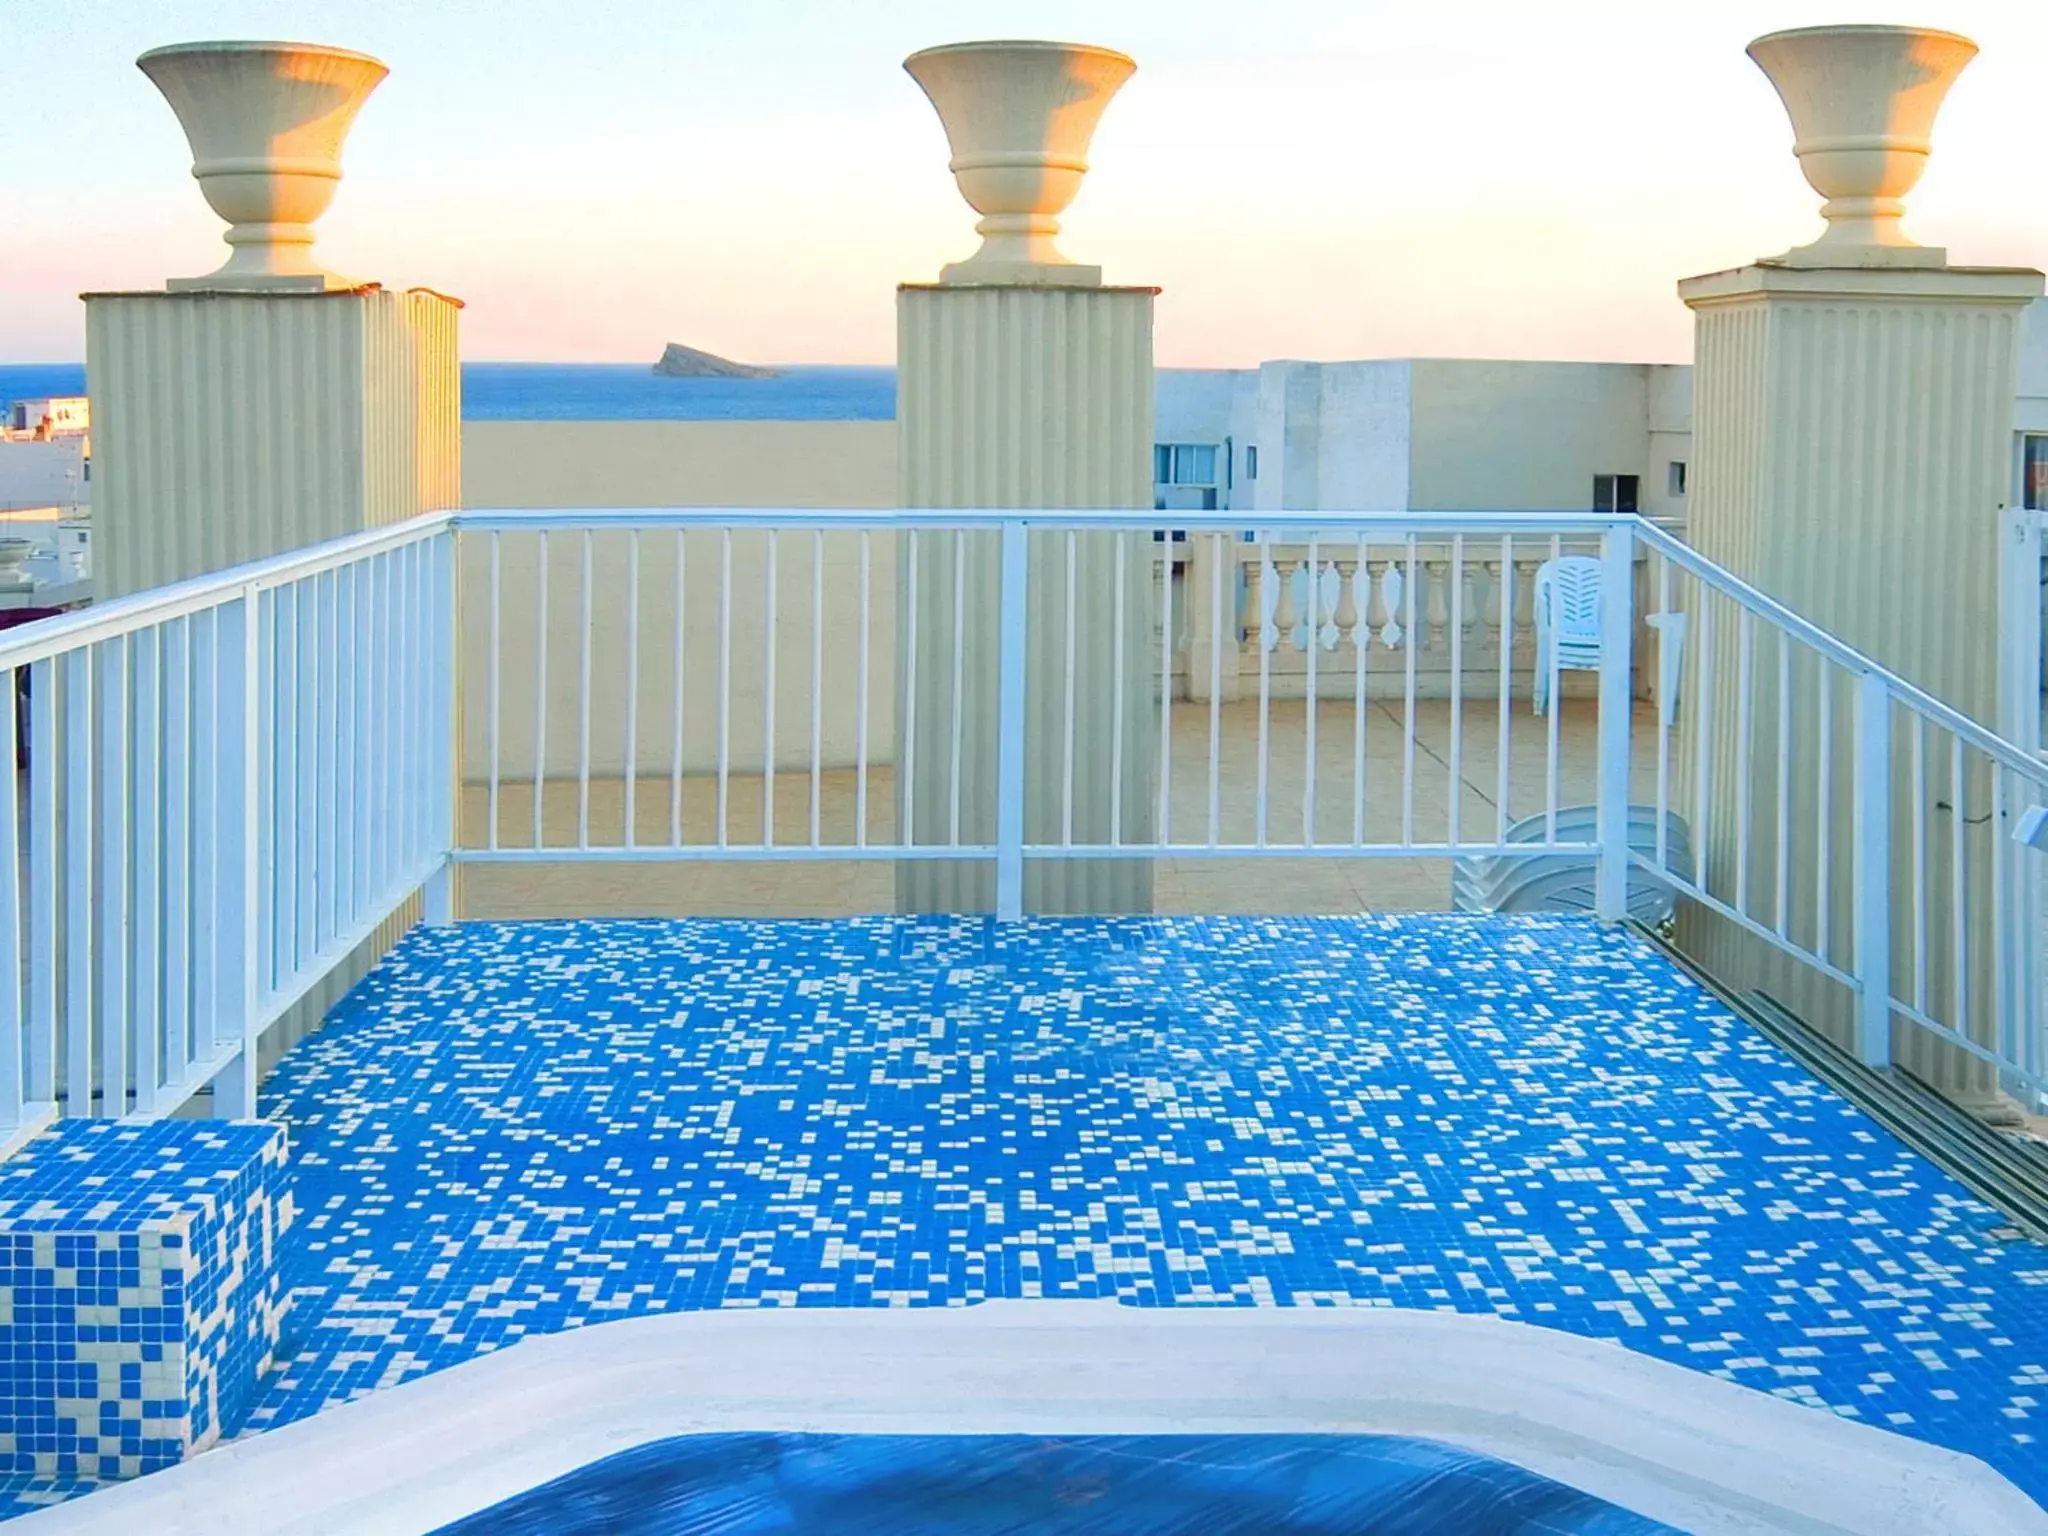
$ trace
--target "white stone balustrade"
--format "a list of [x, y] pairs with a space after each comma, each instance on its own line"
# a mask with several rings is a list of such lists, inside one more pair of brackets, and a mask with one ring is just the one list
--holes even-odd
[[[1349, 698], [1356, 689], [1359, 645], [1364, 645], [1367, 695], [1400, 697], [1406, 689], [1412, 635], [1417, 697], [1449, 698], [1455, 660], [1462, 698], [1498, 698], [1504, 630], [1511, 697], [1528, 698], [1535, 661], [1534, 588], [1537, 569], [1554, 553], [1548, 542], [1519, 541], [1506, 562], [1498, 539], [1467, 539], [1461, 549], [1445, 542], [1310, 546], [1293, 542], [1250, 543], [1203, 535], [1176, 550], [1177, 693], [1206, 701], [1211, 681], [1210, 636], [1220, 630], [1224, 638], [1215, 679], [1225, 700], [1257, 693], [1262, 643], [1271, 697], [1300, 698], [1307, 694], [1311, 633], [1319, 649], [1314, 669], [1318, 698]], [[1639, 696], [1650, 697], [1655, 683], [1654, 632], [1641, 622], [1655, 607], [1639, 561], [1634, 656]], [[1593, 696], [1596, 675], [1566, 672], [1562, 680], [1566, 697]], [[1225, 614], [1213, 614], [1216, 583], [1208, 564], [1219, 557], [1230, 565], [1221, 582]], [[1555, 553], [1595, 555], [1593, 547], [1564, 543]]]

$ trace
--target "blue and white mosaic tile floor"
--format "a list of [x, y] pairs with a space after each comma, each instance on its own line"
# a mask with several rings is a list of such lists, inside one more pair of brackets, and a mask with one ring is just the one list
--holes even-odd
[[537, 1333], [658, 1310], [728, 1306], [960, 1305], [995, 1296], [1114, 1297], [1131, 1304], [1389, 1305], [1492, 1313], [1587, 1334], [1985, 1457], [2039, 1498], [2048, 1494], [2048, 1249], [1999, 1239], [2001, 1219], [1802, 1070], [1639, 939], [1568, 920], [1369, 917], [1332, 919], [965, 920], [602, 922], [473, 926], [415, 933], [275, 1074], [263, 1111], [290, 1124], [301, 1224], [288, 1265], [287, 1365], [250, 1420], [266, 1428]]

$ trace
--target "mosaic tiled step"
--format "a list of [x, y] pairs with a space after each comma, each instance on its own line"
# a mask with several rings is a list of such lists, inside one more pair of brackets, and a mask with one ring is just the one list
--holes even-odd
[[283, 1303], [277, 1244], [291, 1219], [284, 1128], [265, 1122], [171, 1121], [147, 1124], [73, 1120], [60, 1122], [0, 1166], [0, 1473], [46, 1479], [131, 1477], [167, 1466], [241, 1428], [278, 1343]]

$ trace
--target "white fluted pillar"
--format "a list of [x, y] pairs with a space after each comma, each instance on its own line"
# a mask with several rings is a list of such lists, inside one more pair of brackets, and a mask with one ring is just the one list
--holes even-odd
[[[1079, 186], [1088, 139], [1100, 110], [1135, 66], [1120, 54], [1063, 44], [992, 43], [928, 50], [905, 64], [942, 115], [961, 192], [981, 213], [982, 249], [945, 269], [940, 282], [899, 288], [899, 401], [903, 504], [908, 507], [1150, 508], [1152, 489], [1154, 288], [1102, 286], [1099, 269], [1071, 264], [1053, 246], [1057, 217]], [[1145, 534], [1034, 533], [1029, 556], [1025, 841], [1141, 844], [1155, 835], [1159, 753], [1159, 550]], [[992, 844], [995, 833], [997, 646], [1001, 621], [997, 535], [922, 533], [899, 540], [898, 815], [911, 842]], [[1149, 911], [1152, 867], [1147, 860], [1029, 861], [1025, 867], [1024, 909], [1039, 912]], [[994, 864], [905, 861], [898, 868], [898, 908], [908, 911], [985, 911], [994, 908]]]

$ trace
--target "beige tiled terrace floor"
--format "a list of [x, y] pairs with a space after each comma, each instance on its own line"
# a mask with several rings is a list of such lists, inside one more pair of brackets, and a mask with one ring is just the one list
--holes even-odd
[[[834, 860], [778, 863], [620, 862], [472, 866], [464, 871], [462, 911], [472, 917], [739, 915], [832, 916], [892, 910], [895, 874], [890, 861]], [[1332, 858], [1216, 858], [1178, 854], [1157, 862], [1155, 909], [1181, 913], [1329, 913], [1448, 908], [1450, 869], [1443, 860]], [[1255, 839], [1258, 723], [1255, 703], [1223, 704], [1217, 724], [1218, 842], [1247, 844]], [[1323, 702], [1317, 708], [1317, 839], [1349, 842], [1357, 810], [1356, 721], [1350, 702]], [[1367, 838], [1398, 841], [1408, 812], [1399, 700], [1368, 706], [1363, 798]], [[1207, 705], [1176, 704], [1171, 765], [1171, 836], [1184, 843], [1209, 840], [1211, 718]], [[1459, 813], [1464, 841], [1490, 841], [1497, 821], [1498, 713], [1490, 700], [1465, 706], [1459, 744]], [[1414, 839], [1443, 840], [1452, 801], [1450, 707], [1441, 700], [1417, 704], [1412, 801]], [[1268, 839], [1300, 841], [1306, 754], [1305, 706], [1295, 701], [1274, 703], [1268, 725]], [[1510, 818], [1541, 810], [1547, 778], [1548, 731], [1520, 701], [1510, 717]], [[1595, 710], [1589, 701], [1567, 701], [1557, 730], [1559, 804], [1593, 799]], [[859, 784], [853, 770], [822, 773], [818, 814], [821, 841], [852, 842]], [[801, 843], [810, 839], [811, 795], [807, 770], [776, 775], [776, 842]], [[763, 785], [759, 772], [729, 776], [726, 820], [729, 842], [760, 841]], [[575, 846], [581, 798], [575, 780], [549, 781], [542, 799], [546, 846]], [[661, 844], [669, 839], [672, 785], [666, 776], [642, 778], [635, 788], [637, 840]], [[623, 839], [625, 784], [617, 778], [590, 783], [590, 841], [614, 846]], [[508, 848], [534, 843], [531, 783], [503, 783], [499, 803], [499, 842]], [[714, 840], [716, 782], [691, 776], [683, 782], [683, 832], [687, 844]], [[867, 774], [868, 838], [885, 842], [895, 835], [892, 770], [880, 765]], [[1652, 711], [1637, 706], [1636, 799], [1653, 794], [1656, 741]], [[481, 844], [487, 824], [487, 790], [470, 784], [464, 794], [464, 843]]]

